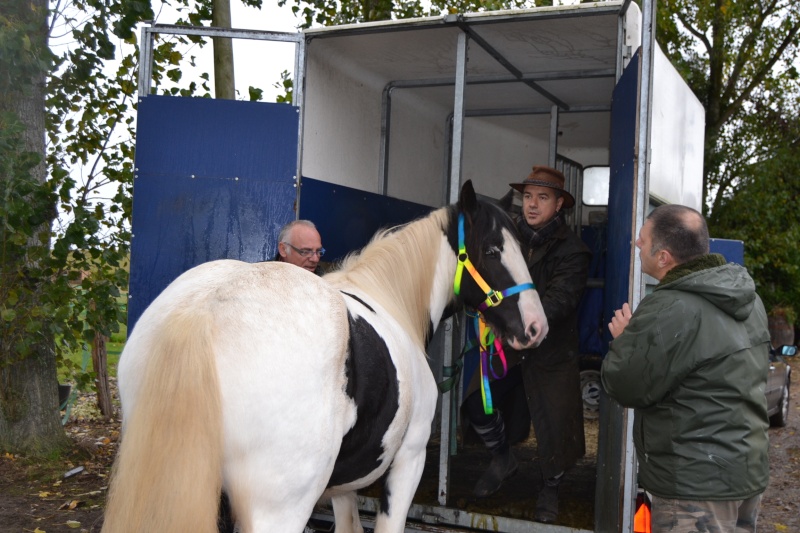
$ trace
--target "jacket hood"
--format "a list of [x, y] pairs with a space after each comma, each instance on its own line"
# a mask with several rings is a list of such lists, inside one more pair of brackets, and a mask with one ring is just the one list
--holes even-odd
[[745, 268], [735, 263], [726, 263], [724, 258], [718, 254], [709, 254], [678, 266], [669, 272], [655, 290], [669, 289], [676, 290], [697, 294], [705, 299], [727, 314], [740, 321], [745, 319], [752, 313], [756, 298], [755, 283]]

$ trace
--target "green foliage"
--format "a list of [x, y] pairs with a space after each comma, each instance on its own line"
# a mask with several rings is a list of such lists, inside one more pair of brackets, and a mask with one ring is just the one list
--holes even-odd
[[284, 70], [281, 74], [281, 81], [274, 84], [274, 88], [283, 89], [284, 93], [280, 94], [276, 97], [276, 103], [286, 103], [291, 104], [293, 97], [293, 81], [289, 72]]
[[302, 28], [308, 28], [314, 25], [328, 26], [353, 23], [449, 14], [553, 5], [552, 0], [456, 0], [452, 1], [440, 0], [433, 0], [429, 3], [419, 0], [278, 0], [279, 7], [290, 4], [293, 13], [303, 19]]
[[45, 323], [53, 309], [52, 304], [37, 305], [40, 289], [37, 282], [40, 276], [47, 274], [47, 265], [40, 262], [47, 256], [48, 233], [46, 227], [42, 230], [42, 214], [52, 212], [53, 196], [33, 176], [34, 169], [38, 166], [41, 156], [25, 150], [23, 138], [24, 128], [13, 113], [5, 112], [0, 117], [0, 331], [2, 335], [0, 339], [0, 365], [6, 365], [23, 359], [31, 354], [45, 329]]
[[800, 159], [796, 154], [800, 141], [800, 119], [796, 118], [793, 123], [786, 124], [784, 130], [788, 133], [786, 144], [765, 160], [741, 169], [741, 178], [737, 191], [712, 213], [709, 221], [710, 227], [715, 236], [741, 240], [745, 242], [745, 263], [756, 281], [758, 290], [768, 310], [778, 307], [786, 308], [791, 316], [797, 319], [800, 299], [800, 248], [796, 247], [800, 239], [800, 218], [797, 205], [800, 198]]
[[[113, 70], [107, 67], [116, 54], [115, 39], [122, 37], [135, 44], [134, 24], [154, 17], [148, 0], [111, 2], [91, 0], [72, 4], [52, 14], [51, 31], [63, 31], [74, 40], [56, 56], [46, 49], [36, 50], [27, 37], [38, 25], [24, 24], [4, 3], [0, 20], [0, 91], [9, 109], [15, 94], [25, 94], [38, 71], [48, 73], [45, 98], [47, 142], [46, 154], [25, 151], [25, 128], [13, 112], [5, 112], [0, 119], [0, 328], [2, 332], [2, 366], [27, 359], [39, 345], [55, 343], [57, 362], [78, 384], [91, 384], [90, 375], [70, 364], [68, 355], [89, 345], [96, 335], [114, 335], [125, 320], [125, 310], [116, 304], [121, 290], [127, 287], [127, 272], [123, 265], [129, 255], [131, 196], [133, 165], [133, 121], [131, 111], [135, 103], [137, 56], [135, 45]], [[45, 156], [46, 175], [37, 166]]]
[[774, 149], [776, 140], [771, 125], [776, 113], [788, 116], [798, 113], [797, 97], [800, 93], [796, 68], [792, 64], [800, 49], [800, 12], [792, 0], [773, 0], [769, 2], [752, 2], [748, 0], [663, 0], [659, 3], [658, 38], [672, 62], [687, 81], [706, 109], [706, 137], [704, 178], [706, 182], [704, 206], [713, 212], [737, 189], [739, 167], [761, 159], [765, 153]]
[[800, 86], [795, 62], [800, 46], [800, 12], [792, 0], [774, 0], [769, 2], [693, 0], [659, 0], [658, 38], [668, 56], [704, 105], [706, 112], [704, 179], [704, 206], [710, 214], [709, 221], [714, 236], [742, 239], [745, 243], [746, 263], [768, 308], [779, 306], [793, 307], [793, 316], [797, 316], [800, 288], [799, 257], [795, 249], [800, 229], [796, 209], [800, 160], [798, 118], [800, 114]]

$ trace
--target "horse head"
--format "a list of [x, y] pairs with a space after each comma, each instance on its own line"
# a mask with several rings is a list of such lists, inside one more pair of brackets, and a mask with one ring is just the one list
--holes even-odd
[[547, 334], [548, 325], [539, 296], [534, 287], [517, 236], [517, 231], [508, 214], [499, 207], [491, 203], [478, 200], [471, 182], [467, 181], [462, 188], [457, 206], [458, 220], [451, 222], [448, 236], [451, 246], [458, 255], [455, 288], [466, 307], [479, 311], [498, 337], [502, 337], [512, 348], [519, 349], [538, 346]]

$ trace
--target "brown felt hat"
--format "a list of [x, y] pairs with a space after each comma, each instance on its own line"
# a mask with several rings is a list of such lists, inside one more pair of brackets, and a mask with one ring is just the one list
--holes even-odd
[[565, 179], [563, 173], [556, 169], [545, 166], [533, 166], [532, 171], [523, 182], [509, 184], [511, 187], [520, 192], [524, 192], [525, 186], [529, 185], [547, 187], [560, 191], [563, 198], [564, 198], [563, 207], [568, 208], [573, 207], [575, 203], [575, 199], [569, 192], [564, 189]]

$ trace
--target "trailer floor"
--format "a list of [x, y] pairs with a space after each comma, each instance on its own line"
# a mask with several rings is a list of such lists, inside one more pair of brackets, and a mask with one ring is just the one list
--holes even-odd
[[[487, 498], [476, 500], [472, 495], [472, 488], [489, 464], [491, 456], [481, 444], [462, 444], [459, 436], [458, 455], [451, 457], [449, 494], [446, 507], [477, 513], [533, 521], [536, 499], [543, 485], [538, 462], [536, 440], [532, 429], [528, 440], [513, 447], [513, 451], [519, 462], [519, 471], [504, 483], [499, 492]], [[567, 472], [561, 484], [559, 494], [559, 518], [556, 525], [593, 531], [598, 427], [598, 420], [585, 420], [585, 426], [587, 454], [573, 469]], [[437, 506], [439, 451], [439, 438], [432, 438], [428, 448], [425, 468], [414, 501], [417, 505]], [[377, 496], [371, 488], [362, 492], [366, 496]]]

